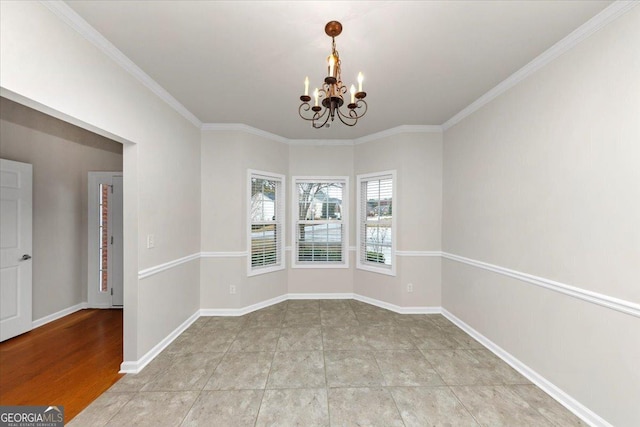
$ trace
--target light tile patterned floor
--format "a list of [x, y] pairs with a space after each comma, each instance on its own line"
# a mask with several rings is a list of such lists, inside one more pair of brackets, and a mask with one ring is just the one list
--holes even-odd
[[125, 376], [74, 419], [69, 426], [279, 426], [395, 426], [420, 427], [436, 425], [467, 426], [570, 426], [585, 425], [568, 411], [465, 333], [441, 315], [402, 315], [353, 300], [291, 300], [239, 317], [218, 317], [200, 318], [139, 374]]

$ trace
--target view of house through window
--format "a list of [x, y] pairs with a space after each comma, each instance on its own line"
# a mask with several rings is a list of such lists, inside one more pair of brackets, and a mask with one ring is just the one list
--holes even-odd
[[294, 197], [298, 200], [294, 207], [295, 231], [294, 266], [325, 264], [329, 266], [333, 264], [346, 265], [347, 254], [346, 237], [346, 216], [347, 212], [346, 197], [348, 179], [345, 177], [324, 179], [293, 177]]
[[369, 269], [391, 269], [393, 262], [393, 240], [394, 236], [393, 229], [393, 216], [394, 212], [393, 199], [393, 173], [387, 173], [376, 176], [358, 176], [359, 188], [360, 208], [359, 251], [358, 258], [360, 266], [369, 267]]
[[282, 190], [282, 178], [275, 176], [263, 176], [251, 172], [250, 181], [250, 249], [251, 269], [258, 269], [282, 265], [282, 237], [283, 219], [282, 207], [283, 203]]

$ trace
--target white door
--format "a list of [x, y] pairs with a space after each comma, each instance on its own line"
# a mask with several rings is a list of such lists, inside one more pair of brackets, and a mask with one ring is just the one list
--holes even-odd
[[112, 232], [111, 247], [111, 262], [110, 269], [112, 301], [112, 306], [123, 307], [123, 176], [114, 176], [112, 180], [112, 189], [109, 212], [111, 219], [111, 228]]
[[88, 305], [92, 308], [101, 308], [122, 307], [123, 303], [123, 190], [122, 172], [88, 172], [88, 179]]
[[28, 331], [32, 329], [32, 165], [29, 164], [0, 159], [0, 342]]

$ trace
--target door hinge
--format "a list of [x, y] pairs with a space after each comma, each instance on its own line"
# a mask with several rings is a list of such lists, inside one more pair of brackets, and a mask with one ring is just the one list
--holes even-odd
[[110, 192], [113, 193], [113, 185], [110, 185]]
[[113, 246], [114, 239], [113, 238], [113, 236], [111, 236], [110, 242]]
[[110, 293], [113, 297], [113, 288], [111, 288]]

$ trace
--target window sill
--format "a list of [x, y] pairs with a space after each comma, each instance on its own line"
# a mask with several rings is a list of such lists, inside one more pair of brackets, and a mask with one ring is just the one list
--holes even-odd
[[348, 269], [350, 264], [346, 263], [326, 264], [322, 263], [314, 264], [311, 263], [307, 264], [297, 264], [292, 261], [291, 269]]
[[283, 265], [274, 266], [270, 267], [258, 268], [253, 268], [255, 269], [250, 268], [247, 273], [247, 277], [249, 277], [256, 276], [273, 272], [285, 270], [285, 267], [283, 262]]
[[390, 268], [376, 268], [376, 267], [358, 263], [356, 267], [356, 269], [384, 275], [393, 276], [393, 277], [397, 276], [396, 273], [395, 269], [393, 266]]

